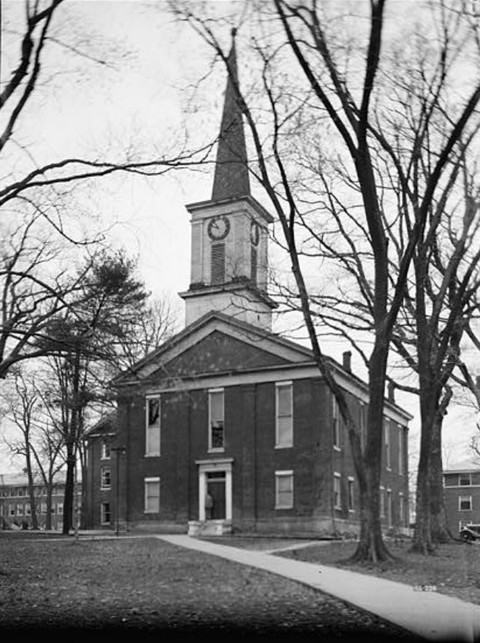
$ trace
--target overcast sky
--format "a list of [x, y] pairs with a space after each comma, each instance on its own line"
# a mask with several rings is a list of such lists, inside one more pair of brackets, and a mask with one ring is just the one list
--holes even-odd
[[[165, 10], [162, 0], [146, 3], [140, 0], [75, 0], [69, 2], [68, 22], [80, 37], [91, 37], [93, 53], [105, 46], [110, 53], [120, 53], [120, 61], [112, 68], [98, 65], [85, 58], [81, 66], [53, 83], [54, 88], [36, 109], [35, 117], [22, 135], [30, 150], [40, 158], [65, 151], [88, 156], [91, 150], [101, 149], [107, 140], [114, 146], [123, 141], [168, 146], [187, 118], [185, 89], [208, 69], [207, 53], [190, 28], [177, 26]], [[189, 216], [184, 204], [210, 198], [212, 175], [176, 174], [174, 178], [145, 181], [120, 177], [91, 196], [91, 205], [103, 214], [105, 225], [116, 224], [111, 237], [139, 256], [141, 273], [149, 288], [157, 295], [165, 293], [178, 303], [183, 314], [183, 303], [176, 294], [188, 288], [190, 275], [190, 233]], [[467, 438], [474, 428], [474, 417], [463, 408], [450, 411], [446, 421], [445, 441], [450, 460], [462, 459]], [[205, 122], [214, 137], [218, 130], [223, 95], [209, 98], [211, 109]], [[21, 1], [4, 0], [4, 24], [13, 25], [16, 17], [21, 17]], [[415, 399], [401, 397], [402, 401], [412, 413], [417, 414]], [[337, 346], [332, 355], [338, 359], [349, 346]], [[215, 0], [227, 8], [229, 0]], [[412, 432], [416, 434], [418, 423], [415, 419]], [[454, 454], [450, 445], [460, 443]], [[57, 48], [55, 61], [62, 60]], [[459, 441], [460, 426], [464, 439]], [[410, 448], [416, 449], [415, 437]]]

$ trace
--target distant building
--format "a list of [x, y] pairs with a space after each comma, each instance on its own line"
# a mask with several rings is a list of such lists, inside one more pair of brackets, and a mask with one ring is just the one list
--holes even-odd
[[[115, 380], [118, 394], [117, 415], [107, 417], [87, 434], [86, 512], [86, 528], [122, 526], [171, 532], [212, 533], [246, 532], [303, 535], [351, 533], [359, 530], [359, 489], [348, 438], [336, 402], [316, 364], [311, 349], [272, 333], [272, 311], [276, 306], [267, 293], [269, 226], [274, 219], [250, 192], [241, 110], [235, 101], [234, 84], [228, 80], [211, 199], [186, 206], [191, 215], [191, 279], [189, 288], [181, 294], [186, 306], [186, 328]], [[381, 519], [385, 531], [408, 531], [408, 423], [411, 417], [389, 394], [385, 401], [382, 468], [380, 481]], [[327, 358], [361, 431], [361, 440], [365, 443], [369, 387], [352, 372], [349, 351], [344, 353], [342, 364]], [[233, 47], [229, 67], [236, 74]]]
[[[119, 483], [120, 461], [123, 452], [116, 450], [117, 420], [116, 412], [112, 412], [104, 417], [86, 433], [85, 438], [88, 445], [86, 452], [86, 470], [85, 474], [82, 519], [82, 526], [91, 527], [109, 528], [114, 526], [114, 518], [119, 519], [118, 512], [113, 513], [114, 507], [118, 501], [115, 491], [120, 492]], [[117, 521], [116, 526], [120, 526]]]
[[[22, 474], [0, 474], [0, 528], [28, 528], [32, 527], [31, 507], [27, 476]], [[63, 520], [63, 507], [65, 488], [65, 480], [59, 477], [53, 486], [51, 502], [51, 528], [55, 530], [62, 530]], [[47, 520], [47, 490], [43, 482], [37, 480], [34, 484], [34, 493], [38, 528], [46, 528]], [[80, 504], [81, 490], [80, 485], [77, 491]]]
[[444, 484], [444, 493], [445, 507], [447, 523], [452, 535], [457, 535], [459, 530], [466, 524], [480, 524], [480, 465], [475, 466], [472, 462], [464, 462], [443, 472]]

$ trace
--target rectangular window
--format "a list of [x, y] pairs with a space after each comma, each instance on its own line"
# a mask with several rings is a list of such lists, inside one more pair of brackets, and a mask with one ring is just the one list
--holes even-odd
[[458, 507], [459, 511], [471, 511], [472, 509], [472, 496], [460, 496], [459, 499], [458, 503]]
[[277, 471], [275, 474], [275, 509], [289, 509], [293, 507], [293, 471]]
[[102, 467], [101, 472], [101, 489], [110, 489], [111, 487], [111, 471], [110, 467]]
[[276, 430], [275, 447], [289, 447], [293, 446], [293, 387], [292, 382], [276, 383]]
[[336, 472], [335, 471], [333, 481], [333, 493], [334, 509], [342, 509], [341, 502], [341, 474]]
[[359, 423], [361, 446], [363, 450], [366, 444], [367, 430], [367, 409], [366, 405], [362, 402], [360, 402], [359, 407]]
[[63, 514], [63, 503], [57, 503], [57, 514], [59, 515]]
[[404, 496], [402, 492], [400, 492], [398, 496], [399, 498], [399, 520], [400, 526], [404, 526], [405, 517], [404, 506]]
[[444, 486], [457, 486], [458, 484], [458, 474], [446, 474], [444, 477]]
[[390, 421], [386, 419], [384, 421], [384, 439], [385, 461], [385, 465], [388, 470], [392, 469], [391, 468], [391, 456], [390, 433]]
[[336, 398], [332, 396], [332, 427], [333, 447], [339, 451], [341, 447], [341, 416]]
[[354, 478], [349, 476], [348, 481], [348, 508], [350, 512], [356, 511], [355, 510], [354, 486]]
[[110, 504], [109, 502], [105, 502], [101, 504], [101, 523], [104, 524], [110, 524], [111, 522], [111, 515]]
[[387, 497], [387, 523], [390, 527], [392, 524], [393, 515], [392, 498], [392, 493], [391, 489], [387, 489], [386, 495]]
[[111, 456], [111, 448], [110, 441], [108, 440], [104, 440], [102, 441], [101, 450], [101, 459], [109, 459]]
[[385, 490], [383, 486], [380, 486], [380, 517], [385, 517], [385, 496], [384, 492]]
[[225, 243], [213, 243], [211, 246], [211, 284], [220, 284], [224, 283], [225, 279]]
[[147, 398], [146, 403], [146, 443], [145, 452], [146, 456], [160, 456], [160, 450], [161, 412], [160, 396]]
[[404, 437], [403, 428], [399, 425], [398, 438], [398, 470], [400, 475], [404, 475], [403, 474], [405, 470], [404, 467]]
[[160, 480], [159, 476], [154, 478], [145, 478], [145, 513], [159, 513], [160, 509]]
[[460, 473], [459, 476], [459, 485], [462, 486], [471, 486], [471, 474], [469, 473]]
[[224, 425], [224, 389], [209, 390], [209, 451], [223, 451], [225, 446]]

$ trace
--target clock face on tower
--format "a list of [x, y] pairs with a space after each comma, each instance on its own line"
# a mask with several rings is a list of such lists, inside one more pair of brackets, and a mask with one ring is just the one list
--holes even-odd
[[250, 233], [250, 237], [253, 244], [253, 245], [257, 246], [259, 242], [260, 234], [260, 229], [258, 224], [254, 221], [252, 221], [251, 224]]
[[230, 222], [227, 217], [222, 215], [214, 217], [209, 221], [207, 230], [210, 238], [214, 240], [220, 240], [224, 239], [228, 235], [230, 228]]

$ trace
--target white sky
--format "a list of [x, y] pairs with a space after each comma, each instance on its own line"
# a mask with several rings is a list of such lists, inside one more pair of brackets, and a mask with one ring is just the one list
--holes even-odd
[[[92, 51], [106, 40], [108, 47], [120, 46], [120, 51], [130, 51], [131, 55], [116, 69], [104, 69], [85, 60], [81, 70], [54, 80], [54, 91], [46, 94], [42, 103], [36, 106], [30, 128], [22, 132], [22, 140], [40, 159], [73, 151], [82, 156], [90, 155], [92, 149], [103, 149], [106, 140], [114, 144], [133, 140], [163, 149], [179, 133], [186, 117], [183, 88], [205, 73], [205, 51], [192, 31], [186, 27], [182, 30], [160, 9], [166, 5], [160, 0], [146, 4], [138, 0], [71, 0], [75, 18], [69, 23], [73, 32], [92, 39]], [[177, 173], [173, 179], [154, 178], [147, 184], [141, 180], [119, 177], [89, 196], [88, 208], [98, 209], [107, 223], [122, 222], [113, 232], [114, 238], [139, 256], [141, 273], [149, 288], [157, 295], [165, 293], [178, 303], [183, 316], [183, 303], [176, 294], [188, 288], [190, 277], [190, 233], [189, 216], [184, 204], [211, 198], [212, 175], [196, 176]], [[444, 441], [449, 455], [449, 464], [464, 458], [463, 448], [474, 429], [475, 417], [464, 408], [452, 409], [447, 417]], [[212, 110], [204, 122], [213, 137], [218, 132], [222, 98], [221, 94], [212, 99]], [[398, 400], [413, 414], [417, 415], [415, 399], [398, 395]], [[18, 0], [4, 0], [5, 14], [24, 5]], [[349, 346], [332, 347], [331, 356], [341, 360], [341, 353]], [[417, 419], [412, 424], [412, 451], [416, 450]], [[228, 0], [214, 0], [228, 7]], [[55, 63], [62, 55], [57, 48]], [[358, 366], [354, 357], [353, 368]]]

